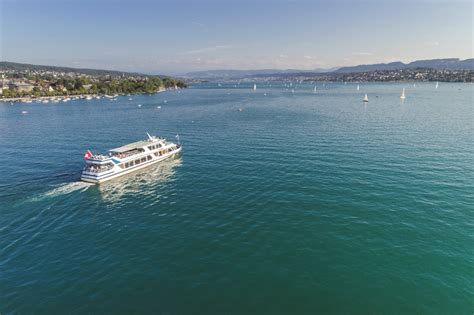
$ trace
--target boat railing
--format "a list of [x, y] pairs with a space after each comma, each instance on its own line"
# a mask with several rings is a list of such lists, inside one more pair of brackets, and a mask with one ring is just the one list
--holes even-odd
[[100, 173], [105, 172], [112, 169], [114, 167], [112, 163], [108, 163], [110, 164], [101, 165], [97, 165], [91, 164], [92, 165], [87, 165], [84, 169], [85, 172], [96, 173]]
[[96, 154], [98, 155], [92, 155], [91, 158], [93, 160], [104, 160], [108, 159], [108, 157], [100, 154]]

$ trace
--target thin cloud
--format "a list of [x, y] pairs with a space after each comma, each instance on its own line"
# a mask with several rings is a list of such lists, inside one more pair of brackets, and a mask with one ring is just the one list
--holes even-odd
[[430, 46], [439, 46], [439, 42], [437, 41], [428, 41], [424, 43], [425, 45]]
[[202, 23], [194, 21], [190, 21], [192, 22], [190, 23], [201, 27], [205, 27], [206, 25]]
[[352, 54], [352, 55], [363, 56], [373, 56], [373, 53], [369, 52], [355, 52], [353, 53]]
[[198, 54], [216, 51], [219, 50], [228, 49], [232, 47], [231, 45], [214, 45], [216, 46], [207, 47], [199, 49], [191, 50], [180, 53], [180, 55], [187, 55]]
[[282, 58], [288, 58], [288, 55], [282, 54], [280, 54], [279, 57]]

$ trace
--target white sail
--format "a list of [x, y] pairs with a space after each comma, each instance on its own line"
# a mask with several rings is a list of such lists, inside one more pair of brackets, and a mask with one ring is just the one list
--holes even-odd
[[405, 88], [403, 88], [402, 93], [400, 97], [400, 99], [405, 99], [406, 98], [405, 95]]
[[359, 83], [357, 86], [357, 91], [361, 90], [360, 89]]
[[253, 89], [255, 91], [257, 89], [256, 84], [254, 84]]
[[368, 101], [368, 96], [366, 93], [363, 99], [363, 102], [368, 102], [369, 100]]
[[317, 87], [315, 85], [313, 92], [316, 93], [317, 91]]
[[436, 90], [438, 88], [439, 84], [438, 80], [436, 83]]

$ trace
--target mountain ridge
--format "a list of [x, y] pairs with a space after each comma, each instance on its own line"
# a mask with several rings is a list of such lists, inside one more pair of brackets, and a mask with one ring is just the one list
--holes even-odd
[[474, 58], [462, 60], [458, 58], [444, 58], [440, 59], [436, 59], [416, 60], [409, 63], [404, 63], [400, 61], [386, 63], [368, 64], [336, 68], [307, 70], [289, 69], [282, 70], [274, 69], [248, 70], [225, 69], [219, 70], [209, 70], [188, 72], [182, 76], [191, 78], [208, 80], [219, 79], [237, 79], [247, 77], [258, 77], [276, 75], [274, 76], [290, 75], [308, 75], [327, 74], [332, 73], [336, 74], [366, 72], [374, 71], [397, 70], [423, 68], [439, 70], [447, 69], [452, 70], [474, 70]]
[[425, 68], [439, 70], [447, 69], [452, 70], [474, 70], [474, 58], [462, 60], [458, 58], [444, 58], [442, 59], [438, 59], [416, 60], [412, 62], [408, 63], [404, 63], [399, 61], [388, 63], [369, 64], [353, 66], [343, 67], [340, 68], [335, 71], [337, 73], [352, 73], [373, 71], [390, 70], [397, 70], [408, 69]]

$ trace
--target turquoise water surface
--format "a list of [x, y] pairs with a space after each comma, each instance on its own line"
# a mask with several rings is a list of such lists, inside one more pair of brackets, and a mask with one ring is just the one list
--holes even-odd
[[[294, 93], [282, 83], [257, 83], [257, 91], [252, 91], [253, 83], [243, 84], [203, 84], [150, 96], [119, 97], [117, 101], [97, 100], [42, 104], [0, 104], [0, 304], [0, 314], [116, 314], [135, 313], [188, 314], [472, 314], [474, 310], [474, 198], [473, 85], [441, 83], [437, 90], [433, 83], [408, 84], [382, 83], [362, 84], [359, 92], [354, 84], [318, 83], [318, 93], [312, 93], [313, 84], [293, 84]], [[172, 139], [178, 132], [183, 146], [182, 156], [99, 186], [78, 182], [86, 149], [99, 152], [144, 138], [147, 132]], [[404, 86], [408, 98], [403, 102], [398, 98]], [[363, 94], [368, 93], [369, 104], [362, 104]]]

